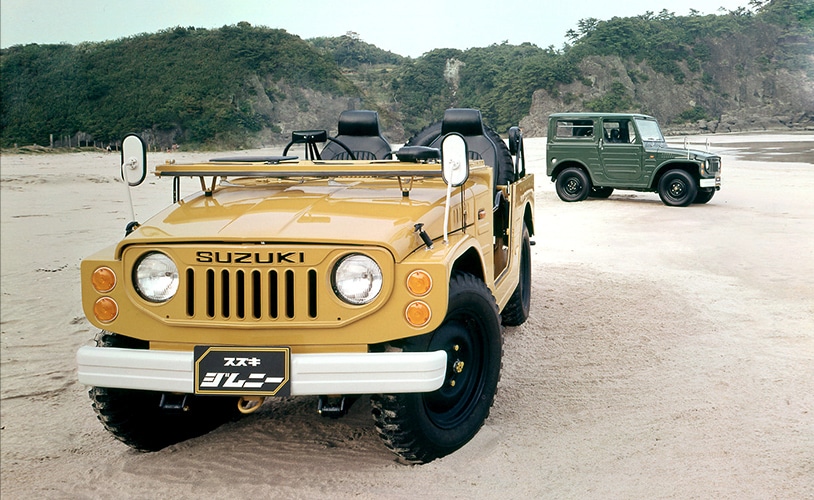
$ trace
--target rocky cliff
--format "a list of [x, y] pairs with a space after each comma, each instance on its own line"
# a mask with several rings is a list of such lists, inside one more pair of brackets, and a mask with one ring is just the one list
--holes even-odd
[[[645, 62], [626, 61], [617, 56], [590, 56], [581, 61], [579, 66], [584, 78], [570, 84], [559, 86], [555, 92], [535, 91], [529, 114], [520, 123], [528, 136], [540, 136], [546, 133], [548, 115], [555, 112], [587, 111], [594, 102], [613, 94], [617, 100], [627, 104], [625, 111], [634, 111], [653, 115], [661, 122], [666, 133], [714, 133], [765, 130], [814, 130], [814, 52], [811, 39], [804, 37], [767, 40], [771, 33], [738, 35], [725, 39], [720, 38], [709, 42], [709, 60], [692, 70], [682, 61], [679, 66], [684, 74], [683, 82], [678, 84], [674, 76], [656, 72]], [[767, 56], [765, 48], [780, 44], [797, 46], [803, 64], [784, 66], [769, 63], [771, 54]]]

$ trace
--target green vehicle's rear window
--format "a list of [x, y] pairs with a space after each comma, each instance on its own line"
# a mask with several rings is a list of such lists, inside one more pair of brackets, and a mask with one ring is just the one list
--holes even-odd
[[556, 137], [561, 138], [593, 138], [593, 121], [589, 120], [558, 120], [556, 128]]

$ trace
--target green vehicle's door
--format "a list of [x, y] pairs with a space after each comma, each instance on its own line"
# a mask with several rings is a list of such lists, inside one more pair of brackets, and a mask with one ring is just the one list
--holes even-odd
[[610, 183], [621, 186], [638, 187], [642, 182], [642, 176], [643, 172], [642, 165], [643, 148], [632, 119], [624, 118], [602, 119], [601, 130], [604, 136], [601, 138], [599, 155], [605, 175]]

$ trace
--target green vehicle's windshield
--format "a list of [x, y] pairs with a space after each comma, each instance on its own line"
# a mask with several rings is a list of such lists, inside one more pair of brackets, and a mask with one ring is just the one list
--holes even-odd
[[636, 118], [635, 121], [643, 142], [664, 142], [665, 140], [659, 127], [657, 122], [654, 120]]

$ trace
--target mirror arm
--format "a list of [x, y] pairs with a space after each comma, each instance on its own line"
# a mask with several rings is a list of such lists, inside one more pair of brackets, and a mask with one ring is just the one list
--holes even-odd
[[173, 203], [177, 203], [180, 199], [180, 176], [177, 176], [173, 177]]
[[446, 196], [444, 216], [443, 225], [443, 241], [445, 245], [449, 243], [448, 238], [448, 229], [449, 221], [450, 203], [451, 191], [452, 187], [450, 183], [447, 183]]
[[[448, 232], [451, 192], [453, 187], [463, 186], [469, 175], [469, 165], [468, 148], [464, 137], [456, 131], [445, 135], [441, 142], [441, 151], [442, 177], [447, 186], [443, 224], [443, 242], [448, 245]], [[466, 209], [462, 203], [461, 210]]]
[[132, 199], [131, 188], [139, 185], [145, 181], [147, 169], [146, 162], [146, 145], [143, 139], [137, 134], [132, 133], [126, 135], [122, 140], [121, 158], [120, 165], [120, 174], [125, 185], [131, 217], [131, 222], [127, 224], [125, 231], [127, 236], [138, 227], [135, 214], [134, 205]]

